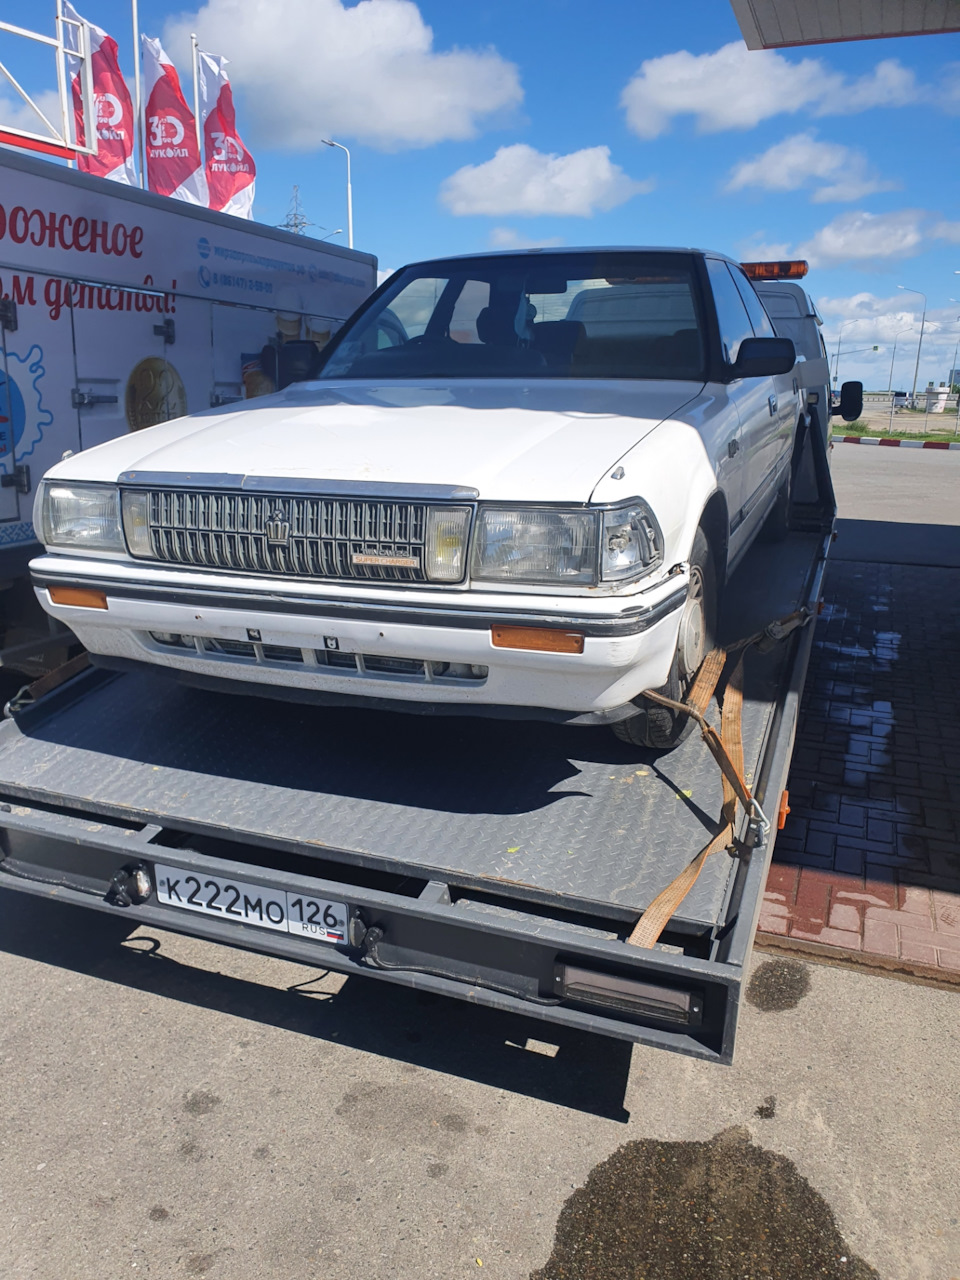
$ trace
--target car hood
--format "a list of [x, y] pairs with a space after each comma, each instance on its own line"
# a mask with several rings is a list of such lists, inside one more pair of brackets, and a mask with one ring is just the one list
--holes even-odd
[[222, 410], [200, 413], [109, 442], [57, 465], [52, 475], [61, 478], [113, 481], [131, 473], [160, 474], [173, 485], [179, 477], [221, 476], [226, 484], [245, 477], [334, 481], [359, 484], [434, 485], [476, 490], [482, 500], [585, 502], [608, 469], [660, 422], [675, 415], [700, 392], [702, 383], [635, 381], [577, 383], [556, 381], [540, 383], [410, 384], [301, 383], [277, 394]]

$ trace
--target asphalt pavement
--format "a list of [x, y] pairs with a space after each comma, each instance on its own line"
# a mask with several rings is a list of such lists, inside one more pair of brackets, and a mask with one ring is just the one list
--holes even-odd
[[[756, 957], [732, 1068], [590, 1036], [560, 1033], [546, 1024], [210, 944], [18, 894], [0, 892], [0, 1275], [16, 1280], [113, 1280], [134, 1275], [242, 1280], [412, 1280], [490, 1275], [510, 1280], [742, 1280], [756, 1276], [949, 1280], [960, 1275], [960, 1069], [960, 1005], [954, 992], [787, 959]], [[844, 519], [955, 524], [959, 454], [836, 446], [833, 465]]]

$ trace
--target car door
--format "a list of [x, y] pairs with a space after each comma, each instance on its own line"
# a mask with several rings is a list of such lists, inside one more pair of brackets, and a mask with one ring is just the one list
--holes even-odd
[[[760, 491], [759, 505], [761, 517], [773, 495], [782, 483], [785, 470], [792, 456], [794, 432], [799, 412], [799, 383], [796, 368], [789, 373], [776, 376], [771, 380], [774, 384], [775, 410], [772, 405], [766, 425], [766, 433], [761, 443], [757, 459], [757, 484]], [[775, 337], [776, 331], [755, 289], [743, 271], [728, 261], [727, 266], [737, 286], [757, 337]]]
[[[756, 489], [760, 455], [768, 431], [771, 412], [770, 398], [775, 389], [770, 377], [729, 380], [725, 389], [730, 400], [736, 407], [739, 419], [739, 433], [727, 442], [728, 453], [733, 455], [736, 468], [730, 475], [726, 491], [730, 524], [728, 561], [732, 566], [748, 542], [755, 522], [757, 507]], [[706, 262], [718, 321], [724, 360], [728, 366], [735, 364], [742, 340], [756, 336], [740, 293], [723, 259], [706, 258]]]

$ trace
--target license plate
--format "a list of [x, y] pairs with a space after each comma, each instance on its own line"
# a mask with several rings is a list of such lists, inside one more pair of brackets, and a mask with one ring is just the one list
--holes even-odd
[[186, 872], [182, 869], [155, 863], [157, 898], [163, 904], [217, 918], [306, 937], [326, 943], [345, 943], [349, 910], [345, 904], [317, 898], [304, 893], [284, 891], [204, 873]]

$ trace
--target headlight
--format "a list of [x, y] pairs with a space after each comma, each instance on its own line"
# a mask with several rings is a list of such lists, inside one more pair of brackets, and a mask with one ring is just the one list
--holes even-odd
[[472, 577], [477, 580], [574, 585], [595, 584], [597, 561], [597, 512], [575, 512], [482, 508], [479, 514], [474, 544]]
[[618, 580], [642, 576], [659, 566], [663, 558], [663, 538], [655, 517], [646, 503], [638, 500], [628, 506], [603, 513], [601, 543], [601, 579], [606, 580]]
[[48, 480], [43, 485], [38, 503], [40, 536], [45, 545], [75, 548], [82, 550], [102, 550], [124, 552], [125, 548], [121, 529], [118, 491], [114, 486], [98, 485], [81, 485]]
[[460, 582], [464, 576], [470, 516], [470, 507], [437, 507], [428, 509], [427, 516], [424, 567], [428, 580], [435, 582]]

